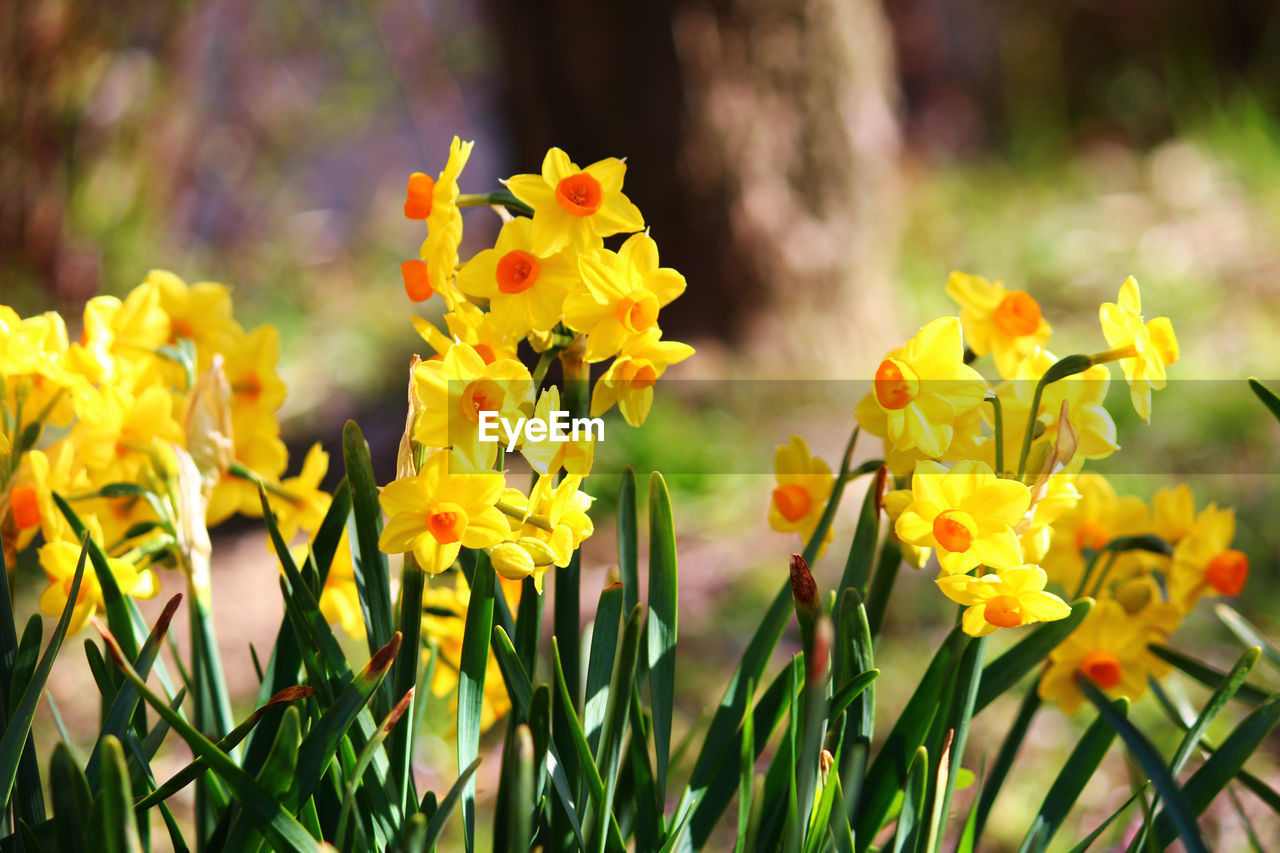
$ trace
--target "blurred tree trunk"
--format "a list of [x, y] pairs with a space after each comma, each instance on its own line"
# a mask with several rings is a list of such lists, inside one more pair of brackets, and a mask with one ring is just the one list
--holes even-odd
[[533, 170], [548, 146], [562, 146], [580, 166], [610, 154], [629, 157], [628, 193], [643, 210], [666, 264], [679, 268], [691, 282], [685, 296], [663, 315], [663, 327], [671, 337], [709, 335], [750, 344], [754, 372], [778, 376], [850, 376], [879, 355], [888, 332], [888, 284], [899, 233], [897, 160], [899, 147], [891, 37], [879, 0], [692, 0], [688, 2], [621, 0], [617, 2], [490, 0], [504, 60], [513, 156], [522, 170]]

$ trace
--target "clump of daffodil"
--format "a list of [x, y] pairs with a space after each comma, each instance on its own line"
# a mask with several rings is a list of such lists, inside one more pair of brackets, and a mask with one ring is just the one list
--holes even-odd
[[1151, 527], [1153, 533], [1172, 545], [1176, 545], [1181, 539], [1194, 529], [1197, 515], [1194, 496], [1189, 484], [1182, 483], [1173, 487], [1163, 488], [1156, 491], [1151, 500]]
[[985, 636], [1000, 628], [1014, 628], [1037, 622], [1055, 621], [1069, 616], [1071, 609], [1060, 597], [1044, 591], [1047, 578], [1044, 572], [1036, 566], [1025, 565], [976, 577], [968, 574], [943, 574], [935, 582], [948, 598], [966, 607], [962, 619], [962, 629], [971, 636]]
[[957, 419], [980, 406], [988, 385], [978, 372], [963, 363], [964, 349], [959, 321], [953, 317], [943, 317], [928, 323], [900, 349], [890, 352], [876, 370], [871, 393], [860, 403], [855, 413], [860, 424], [869, 424], [883, 417], [884, 433], [897, 449], [904, 451], [916, 449], [930, 458], [940, 458], [948, 449], [955, 435]]
[[1073, 714], [1085, 700], [1076, 680], [1078, 676], [1087, 678], [1112, 697], [1124, 696], [1135, 700], [1146, 691], [1148, 673], [1152, 671], [1153, 655], [1146, 650], [1150, 639], [1148, 626], [1132, 618], [1120, 604], [1112, 600], [1101, 600], [1091, 611], [1076, 630], [1050, 653], [1048, 665], [1037, 688], [1041, 698], [1056, 702], [1064, 713]]
[[421, 361], [414, 370], [414, 392], [422, 410], [415, 425], [414, 440], [426, 448], [452, 447], [454, 463], [479, 471], [491, 469], [495, 463], [499, 441], [480, 441], [481, 413], [492, 412], [496, 418], [514, 421], [531, 413], [533, 407], [531, 375], [521, 363], [513, 359], [496, 360], [487, 364], [471, 345], [459, 343], [450, 348], [440, 360]]
[[407, 262], [402, 268], [406, 291], [413, 301], [422, 301], [439, 291], [451, 308], [458, 298], [452, 284], [458, 261], [458, 249], [462, 235], [462, 216], [457, 204], [459, 193], [457, 180], [469, 157], [474, 143], [461, 141], [455, 136], [452, 141], [446, 165], [437, 178], [421, 172], [414, 172], [407, 183], [404, 215], [411, 220], [426, 220], [428, 233], [420, 249], [420, 260]]
[[1024, 290], [1009, 291], [998, 281], [992, 282], [978, 276], [956, 271], [951, 273], [945, 291], [961, 307], [960, 318], [965, 339], [973, 353], [978, 357], [991, 353], [1000, 376], [1012, 378], [1020, 360], [1036, 347], [1045, 345], [1051, 334], [1051, 328], [1042, 316], [1039, 303]]
[[[772, 492], [769, 513], [769, 526], [776, 531], [799, 533], [802, 544], [807, 542], [816, 529], [832, 491], [834, 479], [829, 466], [824, 460], [810, 454], [807, 444], [800, 436], [793, 435], [788, 445], [778, 445], [774, 460], [774, 473], [777, 486]], [[833, 535], [829, 526], [818, 553], [819, 557], [823, 554]]]
[[1190, 531], [1179, 541], [1174, 549], [1168, 580], [1169, 598], [1184, 612], [1190, 610], [1202, 595], [1236, 596], [1242, 591], [1247, 580], [1250, 566], [1247, 555], [1230, 547], [1235, 534], [1235, 515], [1233, 510], [1211, 503], [1198, 514]]
[[1141, 296], [1137, 281], [1131, 275], [1121, 286], [1117, 303], [1103, 303], [1099, 315], [1103, 333], [1111, 350], [1093, 357], [1096, 363], [1118, 360], [1130, 387], [1131, 399], [1137, 413], [1146, 421], [1150, 421], [1150, 391], [1164, 388], [1167, 378], [1166, 367], [1177, 362], [1179, 355], [1179, 346], [1169, 318], [1159, 317], [1144, 322], [1141, 310]]
[[652, 328], [625, 345], [617, 358], [597, 381], [592, 394], [590, 412], [593, 417], [601, 415], [617, 404], [627, 423], [634, 427], [643, 423], [652, 405], [653, 397], [653, 386], [669, 366], [687, 359], [694, 351], [691, 346], [678, 342], [662, 341], [660, 329]]
[[520, 338], [505, 327], [499, 326], [492, 314], [469, 302], [460, 301], [444, 317], [448, 335], [428, 321], [419, 317], [412, 317], [411, 321], [415, 329], [439, 358], [457, 343], [469, 344], [486, 364], [505, 359], [516, 359]]
[[532, 235], [532, 252], [541, 257], [548, 256], [568, 246], [580, 251], [599, 246], [599, 239], [616, 234], [640, 231], [645, 225], [639, 209], [622, 192], [626, 166], [619, 158], [605, 158], [582, 169], [571, 162], [567, 154], [559, 148], [551, 148], [545, 156], [540, 174], [522, 174], [511, 177], [506, 183], [513, 195], [533, 208]]
[[503, 225], [494, 248], [481, 251], [465, 264], [458, 273], [457, 286], [464, 294], [488, 300], [489, 312], [496, 324], [516, 339], [533, 331], [550, 331], [559, 322], [567, 293], [581, 282], [576, 261], [568, 250], [542, 257], [532, 252], [532, 222], [526, 218], [517, 218]]
[[440, 574], [452, 564], [462, 547], [485, 548], [495, 545], [506, 537], [508, 530], [506, 518], [496, 505], [504, 489], [504, 476], [497, 472], [475, 473], [454, 473], [451, 469], [451, 452], [436, 452], [430, 456], [416, 475], [396, 480], [381, 489], [379, 502], [388, 519], [379, 539], [379, 548], [388, 554], [413, 552], [421, 569], [429, 574]]
[[617, 253], [602, 248], [583, 253], [578, 264], [584, 286], [573, 292], [564, 303], [565, 323], [570, 329], [588, 334], [584, 357], [587, 362], [601, 361], [618, 353], [627, 343], [644, 336], [657, 327], [659, 311], [684, 292], [685, 278], [673, 269], [659, 266], [657, 243], [645, 233], [639, 233], [629, 237]]
[[911, 481], [912, 501], [900, 514], [895, 524], [895, 532], [902, 541], [913, 546], [934, 548], [943, 571], [950, 574], [965, 573], [980, 565], [1001, 569], [1013, 569], [1023, 564], [1020, 544], [1014, 529], [1029, 509], [1030, 495], [1028, 487], [1018, 481], [997, 478], [989, 466], [977, 461], [959, 462], [949, 471], [937, 462], [927, 461], [918, 465]]

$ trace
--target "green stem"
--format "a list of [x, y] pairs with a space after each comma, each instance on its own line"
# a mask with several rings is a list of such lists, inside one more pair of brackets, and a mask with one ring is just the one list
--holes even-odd
[[456, 202], [458, 206], [503, 206], [531, 216], [534, 212], [532, 207], [516, 198], [509, 189], [503, 189], [481, 194], [460, 194]]
[[1020, 481], [1025, 473], [1025, 468], [1034, 434], [1034, 429], [1037, 419], [1044, 389], [1049, 385], [1059, 380], [1086, 370], [1095, 363], [1095, 357], [1084, 355], [1072, 355], [1063, 358], [1050, 367], [1037, 383], [1030, 408], [1021, 448], [1016, 476]]
[[1011, 726], [988, 776], [983, 786], [976, 814], [974, 835], [975, 849], [996, 798], [1015, 760], [1041, 702], [1038, 691], [1041, 678], [1037, 677], [1024, 696], [1017, 715]]
[[987, 402], [991, 403], [993, 410], [996, 474], [1002, 477], [1004, 470], [1004, 424], [1002, 403], [996, 394], [992, 394], [984, 398]]

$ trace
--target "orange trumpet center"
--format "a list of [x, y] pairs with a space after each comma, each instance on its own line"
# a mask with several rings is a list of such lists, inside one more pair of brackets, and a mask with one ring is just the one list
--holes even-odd
[[996, 595], [986, 603], [983, 613], [985, 620], [990, 624], [1004, 628], [1016, 627], [1022, 624], [1022, 616], [1019, 602], [1016, 597], [1009, 595]]
[[892, 358], [886, 358], [877, 369], [874, 381], [874, 390], [876, 398], [880, 405], [886, 409], [897, 410], [904, 408], [919, 395], [919, 380], [909, 366], [902, 362]]
[[587, 172], [580, 172], [561, 179], [556, 188], [556, 202], [568, 213], [581, 217], [592, 215], [600, 209], [603, 199], [603, 190], [599, 181]]
[[1223, 595], [1232, 596], [1240, 594], [1247, 579], [1249, 568], [1248, 556], [1237, 550], [1229, 549], [1213, 557], [1207, 566], [1205, 578], [1209, 585]]
[[465, 510], [460, 506], [454, 503], [445, 502], [437, 505], [427, 518], [427, 528], [434, 538], [441, 544], [449, 544], [460, 540], [467, 526], [468, 516]]
[[495, 277], [499, 291], [505, 294], [518, 294], [530, 288], [537, 282], [540, 271], [540, 263], [534, 255], [520, 250], [513, 250], [505, 254], [497, 263]]
[[619, 301], [616, 311], [618, 319], [628, 332], [637, 333], [647, 331], [656, 321], [659, 311], [658, 299], [651, 293], [643, 292], [638, 294], [638, 299], [628, 295]]
[[994, 312], [993, 321], [999, 330], [1011, 337], [1019, 337], [1032, 334], [1038, 329], [1041, 321], [1041, 309], [1037, 302], [1026, 291], [1018, 290], [1010, 293], [1004, 298]]
[[933, 524], [933, 534], [940, 547], [951, 552], [961, 552], [969, 550], [972, 541], [972, 533], [967, 525], [958, 516], [957, 511], [944, 511], [935, 517]]
[[812, 505], [812, 499], [808, 491], [798, 484], [787, 484], [774, 489], [772, 495], [774, 503], [781, 515], [789, 522], [795, 522], [805, 517], [808, 513]]
[[484, 411], [499, 412], [505, 399], [504, 389], [496, 381], [489, 379], [481, 379], [471, 382], [462, 394], [461, 407], [464, 417], [474, 423], [479, 421], [479, 413]]
[[424, 220], [428, 218], [432, 210], [435, 180], [425, 173], [415, 172], [409, 177], [404, 212], [407, 219]]
[[1109, 651], [1101, 650], [1095, 650], [1086, 654], [1081, 661], [1080, 671], [1102, 689], [1111, 689], [1120, 683], [1123, 672], [1121, 664], [1117, 657]]
[[40, 524], [42, 517], [38, 500], [36, 488], [25, 485], [20, 485], [13, 488], [10, 495], [10, 504], [15, 524], [20, 531]]
[[405, 290], [409, 299], [414, 302], [422, 302], [430, 299], [434, 292], [430, 283], [427, 263], [420, 260], [407, 260], [401, 263], [401, 272]]
[[1082, 551], [1086, 549], [1096, 552], [1107, 545], [1112, 538], [1106, 526], [1098, 522], [1085, 521], [1078, 526], [1075, 533], [1075, 541], [1077, 550]]

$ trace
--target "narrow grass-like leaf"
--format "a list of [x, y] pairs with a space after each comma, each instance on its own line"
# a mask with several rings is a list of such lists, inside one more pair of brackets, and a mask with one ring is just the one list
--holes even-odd
[[[831, 661], [831, 647], [834, 643], [834, 634], [830, 620], [825, 614], [816, 619], [812, 641], [804, 656], [805, 676], [802, 697], [802, 718], [796, 763], [796, 797], [802, 844], [807, 840], [810, 827], [822, 746], [828, 715], [828, 689]], [[827, 822], [825, 818], [816, 824], [818, 833], [825, 833]]]
[[1214, 612], [1228, 628], [1246, 647], [1257, 646], [1272, 666], [1280, 668], [1280, 648], [1276, 645], [1235, 609], [1224, 603], [1214, 604]]
[[110, 569], [105, 552], [88, 534], [87, 529], [66, 500], [56, 492], [51, 495], [54, 502], [67, 521], [75, 536], [80, 539], [88, 551], [89, 559], [98, 581], [108, 624], [124, 652], [128, 655], [130, 660], [137, 659], [138, 643], [133, 620], [119, 585]]
[[650, 700], [654, 723], [657, 785], [659, 795], [665, 797], [666, 784], [671, 747], [671, 735], [675, 696], [675, 663], [678, 617], [678, 575], [674, 523], [668, 489], [661, 475], [653, 471], [649, 486], [649, 593], [647, 627], [647, 666], [649, 673]]
[[[12, 799], [16, 817], [34, 826], [44, 821], [46, 813], [38, 761], [33, 738], [29, 733], [19, 760], [14, 789], [18, 794]], [[17, 702], [20, 686], [15, 676], [16, 658], [19, 648], [8, 586], [8, 573], [2, 547], [0, 550], [0, 579], [4, 579], [0, 591], [0, 696], [7, 695], [11, 703]]]
[[600, 739], [600, 728], [605, 718], [606, 706], [611, 695], [609, 684], [615, 660], [624, 595], [624, 586], [620, 582], [603, 589], [598, 603], [591, 638], [583, 716], [583, 725], [591, 751], [596, 754]]
[[[116, 695], [102, 725], [99, 737], [85, 770], [91, 789], [97, 790], [99, 786], [98, 766], [103, 739], [108, 736], [123, 737], [140, 699], [139, 694], [129, 684], [124, 684]], [[180, 593], [170, 599], [157, 620], [153, 629], [144, 644], [133, 667], [143, 679], [147, 677], [160, 650], [171, 621], [182, 598]]]
[[1063, 619], [1045, 623], [1031, 630], [1026, 636], [998, 658], [984, 668], [973, 712], [977, 714], [1043, 662], [1051, 651], [1078, 627], [1094, 606], [1094, 599], [1084, 598], [1071, 604], [1071, 614]]
[[[755, 782], [754, 764], [755, 760], [755, 737], [753, 724], [754, 714], [746, 714], [743, 721], [741, 741], [738, 801], [737, 842], [735, 853], [742, 850], [745, 843], [752, 809], [752, 799]], [[748, 693], [752, 692], [754, 685], [748, 685]]]
[[893, 839], [892, 853], [905, 853], [916, 850], [918, 837], [927, 829], [927, 817], [924, 811], [927, 779], [929, 764], [928, 754], [924, 747], [920, 747], [915, 753], [910, 765], [903, 790], [904, 796]]
[[944, 729], [951, 733], [940, 753], [938, 764], [940, 798], [933, 805], [934, 819], [930, 827], [930, 848], [934, 839], [941, 839], [964, 756], [971, 722], [974, 712], [982, 665], [988, 637], [972, 639], [965, 647], [956, 676], [952, 699]]
[[351, 490], [352, 510], [348, 526], [353, 562], [353, 570], [365, 623], [368, 646], [371, 655], [389, 641], [393, 631], [393, 620], [387, 557], [377, 548], [382, 526], [382, 515], [378, 500], [378, 490], [372, 467], [368, 446], [360, 429], [353, 420], [344, 424], [342, 444], [347, 480]]
[[[8, 803], [19, 769], [21, 757], [26, 747], [34, 714], [55, 658], [67, 633], [84, 575], [87, 551], [82, 545], [80, 556], [67, 593], [67, 600], [60, 618], [52, 633], [45, 651], [8, 718], [0, 742], [0, 803]], [[8, 583], [5, 576], [0, 582]]]
[[92, 795], [87, 781], [68, 745], [65, 741], [56, 744], [50, 763], [50, 786], [54, 816], [53, 824], [57, 837], [58, 850], [89, 850], [88, 836], [92, 811]]
[[900, 545], [891, 538], [886, 538], [882, 545], [876, 567], [872, 577], [865, 604], [871, 634], [874, 638], [879, 635], [887, 605], [899, 571], [903, 561]]
[[638, 537], [637, 489], [636, 474], [633, 467], [626, 465], [621, 476], [617, 513], [618, 565], [624, 592], [624, 606], [628, 612], [639, 602]]
[[1122, 714], [1117, 711], [1103, 692], [1086, 678], [1078, 677], [1077, 683], [1083, 693], [1098, 709], [1102, 717], [1114, 727], [1165, 803], [1171, 822], [1189, 853], [1207, 853], [1208, 849], [1200, 833], [1188, 802], [1174, 780], [1158, 751], [1145, 736]]
[[[425, 575], [411, 552], [404, 557], [401, 579], [399, 625], [403, 640], [391, 675], [393, 696], [412, 696], [417, 685], [420, 666], [422, 607]], [[407, 810], [418, 800], [411, 767], [414, 738], [414, 716], [411, 705], [403, 724], [395, 727], [387, 735], [387, 755], [391, 769], [391, 788], [399, 797], [401, 808]]]
[[113, 636], [107, 630], [100, 628], [109, 650], [126, 679], [136, 687], [142, 696], [190, 747], [195, 754], [205, 759], [211, 769], [226, 781], [235, 794], [236, 798], [277, 848], [309, 853], [315, 850], [316, 841], [277, 800], [269, 795], [225, 753], [196, 730], [162, 699], [151, 691], [128, 663]]
[[[613, 800], [616, 789], [629, 708], [632, 695], [640, 649], [644, 615], [643, 606], [637, 605], [628, 617], [616, 655], [608, 691], [608, 699], [600, 732], [599, 743], [592, 763], [599, 768], [604, 785], [601, 815], [613, 820]], [[603, 840], [596, 849], [604, 850]], [[662, 794], [660, 786], [656, 793]]]
[[[1233, 730], [1210, 757], [1193, 773], [1181, 790], [1186, 806], [1193, 815], [1201, 814], [1239, 771], [1247, 759], [1255, 753], [1280, 720], [1280, 694], [1248, 713], [1242, 722]], [[1181, 834], [1186, 843], [1179, 816], [1176, 811], [1178, 805], [1166, 801], [1155, 820], [1155, 835], [1157, 842], [1162, 848], [1171, 844], [1175, 836]]]
[[[1116, 731], [1109, 721], [1099, 715], [1086, 730], [1073, 750], [1048, 791], [1037, 815], [1019, 849], [1019, 853], [1026, 853], [1045, 849], [1056, 833], [1114, 742]], [[1113, 703], [1116, 713], [1127, 716], [1129, 700], [1122, 697]]]
[[873, 565], [875, 561], [880, 532], [880, 500], [879, 493], [880, 477], [875, 477], [872, 481], [864, 498], [845, 566], [837, 592], [837, 596], [841, 595], [845, 589], [857, 589], [860, 595], [865, 596]]
[[[484, 695], [484, 686], [493, 622], [493, 591], [495, 584], [495, 574], [486, 555], [479, 551], [476, 555], [476, 567], [465, 619], [462, 645], [460, 655], [457, 709], [457, 752], [459, 771], [470, 764], [478, 753]], [[464, 825], [464, 841], [468, 853], [474, 849], [475, 816], [475, 787], [472, 779], [463, 788], [461, 806]]]
[[632, 699], [629, 708], [631, 735], [628, 748], [628, 763], [635, 813], [633, 825], [634, 837], [637, 850], [651, 850], [659, 847], [664, 823], [664, 804], [659, 801], [648, 747], [652, 730], [652, 718], [644, 711], [637, 684], [633, 684]]
[[101, 793], [93, 809], [95, 817], [94, 849], [109, 853], [141, 853], [142, 848], [132, 806], [132, 793], [129, 775], [120, 741], [112, 735], [101, 740]]
[[336, 835], [339, 844], [344, 844], [346, 837], [345, 831], [348, 819], [355, 804], [357, 791], [360, 786], [366, 770], [383, 743], [412, 705], [414, 691], [412, 687], [397, 703], [381, 724], [373, 737], [363, 747], [357, 759], [354, 769], [348, 778]]
[[860, 852], [868, 849], [885, 820], [896, 793], [903, 789], [914, 756], [927, 737], [938, 709], [938, 705], [949, 671], [955, 664], [969, 638], [956, 628], [948, 635], [931, 661], [912, 696], [903, 709], [867, 773], [863, 789], [866, 793], [858, 813], [855, 837], [857, 848]]
[[[1071, 849], [1068, 853], [1085, 853], [1112, 824], [1121, 815], [1144, 794], [1147, 786], [1145, 782], [1144, 785], [1135, 790], [1125, 802], [1110, 815], [1097, 827]], [[958, 853], [972, 853], [972, 851], [958, 851]]]
[[974, 844], [979, 841], [996, 798], [1002, 788], [1019, 750], [1042, 703], [1038, 693], [1039, 681], [1038, 677], [1028, 688], [1024, 694], [1017, 713], [1009, 727], [979, 795], [975, 817]]
[[1209, 699], [1193, 724], [1186, 732], [1170, 765], [1171, 773], [1176, 776], [1183, 769], [1210, 723], [1225, 706], [1234, 694], [1244, 683], [1260, 655], [1260, 648], [1254, 647], [1247, 650], [1240, 658]]
[[1257, 378], [1249, 377], [1248, 382], [1251, 389], [1258, 398], [1277, 420], [1280, 421], [1280, 396], [1261, 383]]
[[[546, 708], [535, 699], [538, 694], [551, 698], [544, 684], [535, 691], [508, 636], [500, 626], [495, 626], [493, 632], [493, 649], [507, 689], [514, 704], [527, 719], [534, 721], [535, 709]], [[579, 847], [585, 847], [576, 804], [561, 760], [555, 742], [547, 742], [546, 747], [546, 759], [553, 786]], [[534, 730], [536, 735], [551, 727], [545, 723]]]
[[528, 853], [533, 847], [533, 816], [536, 809], [534, 747], [531, 731], [527, 724], [519, 724], [515, 730], [515, 784], [510, 799], [508, 853]]
[[[1153, 644], [1148, 647], [1151, 652], [1193, 679], [1210, 688], [1216, 688], [1227, 679], [1228, 674], [1216, 668], [1162, 644]], [[1248, 683], [1241, 683], [1233, 697], [1250, 705], [1258, 705], [1268, 700], [1271, 696], [1267, 691]]]
[[463, 789], [472, 782], [473, 777], [481, 762], [481, 758], [477, 757], [467, 767], [463, 769], [458, 778], [440, 802], [433, 814], [427, 827], [420, 849], [429, 851], [434, 849], [440, 837], [449, 818], [457, 806], [462, 794]]

